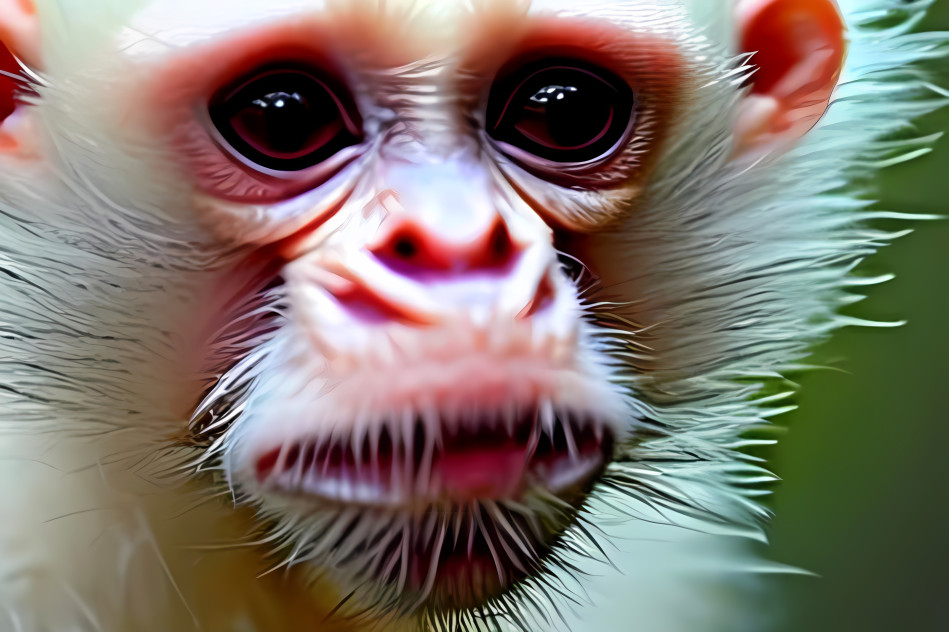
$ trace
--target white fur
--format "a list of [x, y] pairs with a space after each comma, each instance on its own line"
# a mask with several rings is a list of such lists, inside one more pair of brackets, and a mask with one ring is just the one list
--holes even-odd
[[[182, 46], [238, 19], [256, 20], [291, 6], [318, 9], [320, 2], [213, 2], [156, 2], [157, 31], [143, 32], [145, 2], [49, 0], [38, 3], [46, 31], [47, 71], [36, 111], [54, 164], [6, 172], [0, 186], [0, 303], [0, 631], [248, 630], [332, 629], [333, 623], [302, 624], [306, 598], [284, 588], [281, 574], [258, 580], [260, 549], [241, 545], [258, 537], [249, 507], [234, 508], [185, 482], [200, 454], [170, 447], [166, 438], [183, 433], [189, 412], [179, 361], [189, 342], [175, 336], [197, 295], [218, 280], [207, 264], [220, 258], [189, 214], [190, 200], [170, 170], [149, 167], [147, 139], [125, 138], [107, 101], [129, 67], [111, 49], [119, 39], [124, 45]], [[927, 145], [878, 141], [936, 105], [938, 95], [917, 73], [918, 62], [945, 56], [945, 36], [861, 29], [861, 15], [900, 4], [883, 0], [845, 2], [853, 43], [837, 101], [807, 141], [786, 157], [738, 167], [730, 161], [732, 116], [743, 74], [730, 59], [728, 3], [687, 2], [706, 30], [687, 22], [687, 10], [665, 1], [591, 3], [637, 29], [660, 31], [680, 42], [696, 80], [688, 114], [680, 119], [642, 208], [600, 246], [628, 265], [630, 282], [658, 308], [641, 314], [636, 305], [597, 307], [598, 296], [588, 296], [591, 311], [612, 311], [634, 323], [653, 318], [654, 327], [588, 339], [590, 357], [621, 352], [627, 365], [616, 378], [637, 411], [662, 434], [637, 446], [607, 474], [629, 491], [601, 490], [585, 516], [601, 525], [615, 572], [590, 538], [574, 529], [562, 557], [596, 575], [578, 583], [565, 568], [552, 565], [566, 592], [582, 595], [575, 611], [554, 595], [562, 615], [553, 614], [541, 583], [527, 583], [516, 597], [530, 628], [682, 630], [709, 629], [727, 616], [717, 607], [720, 583], [752, 583], [750, 571], [771, 569], [743, 553], [742, 538], [760, 538], [758, 527], [766, 512], [735, 485], [768, 478], [756, 463], [734, 451], [752, 443], [738, 436], [783, 410], [784, 400], [755, 398], [760, 384], [803, 361], [811, 345], [853, 321], [836, 315], [837, 308], [851, 300], [852, 267], [890, 237], [865, 226], [874, 216], [861, 197], [873, 168]], [[593, 205], [623, 204], [559, 190], [551, 203], [583, 213]], [[166, 34], [183, 12], [193, 12], [194, 28]], [[727, 519], [718, 523], [692, 507], [700, 504]], [[702, 536], [664, 523], [700, 528]]]

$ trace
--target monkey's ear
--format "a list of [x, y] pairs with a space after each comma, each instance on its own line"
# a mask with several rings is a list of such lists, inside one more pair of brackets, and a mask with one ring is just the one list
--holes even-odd
[[737, 0], [736, 17], [740, 51], [754, 53], [751, 63], [759, 67], [752, 79], [751, 91], [740, 107], [735, 133], [739, 155], [786, 149], [811, 129], [826, 111], [840, 76], [846, 53], [846, 27], [835, 0]]
[[32, 157], [34, 145], [29, 122], [16, 98], [29, 88], [25, 82], [14, 78], [21, 74], [18, 59], [32, 68], [40, 68], [40, 42], [38, 18], [33, 0], [0, 0], [0, 73], [0, 102], [0, 156]]
[[36, 7], [33, 0], [0, 0], [0, 43], [30, 67], [38, 69], [41, 65], [39, 23]]

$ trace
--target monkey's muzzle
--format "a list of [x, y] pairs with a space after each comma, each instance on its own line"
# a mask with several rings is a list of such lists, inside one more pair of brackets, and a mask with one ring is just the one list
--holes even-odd
[[471, 411], [450, 424], [440, 424], [442, 433], [431, 432], [432, 425], [418, 416], [404, 423], [380, 424], [362, 437], [327, 437], [301, 441], [269, 451], [256, 462], [258, 481], [269, 490], [331, 502], [409, 510], [426, 508], [433, 505], [460, 505], [480, 501], [519, 501], [534, 488], [559, 496], [587, 488], [602, 470], [612, 454], [612, 435], [605, 425], [590, 417], [533, 408], [525, 410]]
[[592, 416], [564, 411], [556, 412], [548, 402], [520, 410], [512, 406], [501, 410], [471, 411], [439, 424], [419, 416], [378, 424], [363, 436], [299, 440], [262, 455], [255, 464], [258, 481], [266, 490], [317, 506], [336, 506], [361, 515], [372, 523], [399, 525], [379, 532], [386, 534], [362, 546], [378, 549], [372, 559], [403, 559], [400, 565], [373, 564], [369, 575], [381, 584], [409, 590], [441, 608], [463, 608], [483, 602], [536, 571], [558, 535], [571, 522], [590, 489], [613, 455], [613, 430]]

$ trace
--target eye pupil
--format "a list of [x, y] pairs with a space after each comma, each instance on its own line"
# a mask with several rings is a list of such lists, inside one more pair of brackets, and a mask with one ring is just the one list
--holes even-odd
[[613, 110], [608, 100], [592, 98], [575, 86], [546, 86], [531, 97], [532, 107], [525, 108], [525, 120], [518, 124], [517, 128], [527, 136], [537, 136], [545, 131], [544, 138], [550, 146], [562, 149], [577, 149], [596, 141], [600, 135], [609, 125]]
[[242, 131], [246, 141], [258, 146], [268, 148], [275, 153], [284, 154], [294, 154], [306, 148], [311, 135], [308, 131], [319, 121], [310, 116], [311, 109], [307, 100], [298, 93], [275, 92], [253, 100], [249, 107], [243, 109], [237, 113], [231, 123], [235, 130]]
[[320, 163], [344, 148], [362, 141], [357, 114], [348, 94], [341, 90], [335, 90], [311, 73], [293, 70], [276, 70], [257, 74], [240, 86], [213, 100], [210, 109], [212, 120], [223, 137], [239, 155], [258, 165], [276, 170], [289, 171], [304, 169]]

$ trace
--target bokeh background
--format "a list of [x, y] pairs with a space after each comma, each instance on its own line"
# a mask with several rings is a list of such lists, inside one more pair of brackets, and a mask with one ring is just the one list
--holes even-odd
[[[914, 234], [900, 239], [864, 265], [864, 273], [896, 273], [896, 280], [869, 290], [869, 299], [850, 309], [857, 316], [881, 320], [907, 320], [909, 324], [897, 330], [847, 329], [817, 351], [817, 359], [832, 363], [839, 371], [817, 371], [800, 376], [799, 410], [779, 420], [787, 429], [779, 445], [767, 455], [774, 469], [783, 479], [770, 502], [775, 511], [768, 557], [815, 572], [819, 577], [787, 576], [773, 579], [782, 609], [775, 632], [822, 631], [949, 631], [949, 221], [916, 223]], [[933, 155], [887, 170], [881, 175], [881, 209], [949, 214], [949, 137], [940, 140]], [[924, 28], [949, 31], [949, 0], [938, 0]], [[948, 108], [917, 123], [921, 134], [949, 130]], [[949, 60], [942, 76], [949, 78]]]

